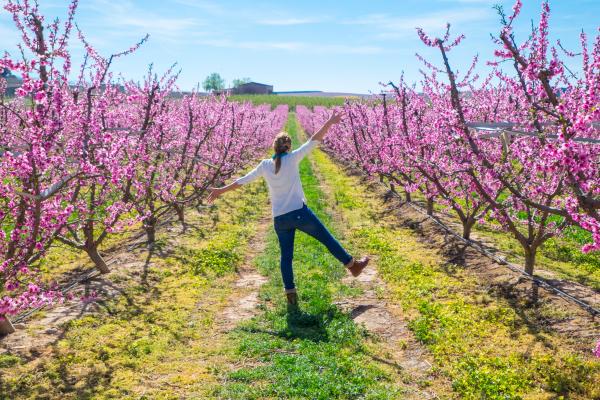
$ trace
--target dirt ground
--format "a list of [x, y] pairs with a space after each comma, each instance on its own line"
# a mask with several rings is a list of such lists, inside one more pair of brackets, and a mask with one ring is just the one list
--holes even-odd
[[224, 333], [228, 332], [240, 323], [249, 319], [256, 315], [258, 311], [257, 307], [259, 303], [258, 291], [263, 284], [267, 282], [267, 278], [256, 271], [252, 264], [252, 260], [258, 255], [262, 253], [265, 248], [265, 237], [271, 225], [271, 220], [267, 215], [261, 219], [256, 233], [250, 241], [248, 245], [248, 250], [242, 265], [238, 270], [238, 276], [234, 284], [235, 289], [231, 297], [227, 300], [227, 304], [221, 314], [221, 318], [218, 318], [219, 324], [219, 330]]

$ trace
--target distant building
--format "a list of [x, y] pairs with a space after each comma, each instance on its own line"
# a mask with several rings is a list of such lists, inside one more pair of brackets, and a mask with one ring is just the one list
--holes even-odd
[[255, 82], [251, 82], [242, 84], [234, 88], [226, 89], [227, 94], [273, 94], [273, 87], [274, 86]]

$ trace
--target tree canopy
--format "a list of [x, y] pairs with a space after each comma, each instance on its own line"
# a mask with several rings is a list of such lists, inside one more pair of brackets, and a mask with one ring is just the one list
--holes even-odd
[[212, 91], [223, 90], [225, 87], [225, 81], [219, 74], [215, 72], [207, 76], [203, 83], [203, 86], [204, 90], [214, 92]]
[[241, 85], [251, 82], [251, 78], [245, 77], [243, 78], [237, 78], [233, 80], [233, 87], [236, 88], [240, 86]]

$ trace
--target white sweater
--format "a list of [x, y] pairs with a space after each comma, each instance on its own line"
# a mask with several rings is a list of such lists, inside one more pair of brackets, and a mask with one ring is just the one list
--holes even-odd
[[279, 172], [275, 175], [275, 160], [271, 159], [265, 159], [260, 162], [258, 166], [244, 176], [236, 180], [236, 183], [243, 185], [253, 181], [262, 176], [267, 182], [272, 204], [272, 212], [274, 217], [302, 208], [306, 201], [303, 191], [298, 168], [300, 161], [313, 149], [319, 144], [319, 141], [309, 140], [302, 145], [302, 146], [281, 158], [281, 166]]

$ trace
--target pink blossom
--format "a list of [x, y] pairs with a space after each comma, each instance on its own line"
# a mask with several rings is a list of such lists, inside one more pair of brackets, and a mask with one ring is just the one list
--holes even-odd
[[[54, 20], [47, 25], [37, 6], [27, 6], [28, 2], [9, 2], [5, 7], [22, 35], [21, 46], [34, 56], [31, 60], [18, 61], [7, 55], [0, 60], [0, 66], [20, 75], [22, 82], [15, 99], [9, 100], [11, 113], [0, 113], [0, 124], [7, 129], [0, 138], [0, 222], [5, 229], [0, 230], [0, 274], [7, 292], [0, 302], [0, 314], [12, 315], [33, 307], [39, 307], [62, 301], [61, 291], [43, 284], [37, 264], [51, 244], [58, 240], [93, 257], [98, 267], [102, 267], [101, 255], [97, 251], [108, 236], [142, 220], [148, 229], [174, 209], [196, 207], [204, 201], [208, 187], [228, 179], [263, 153], [287, 119], [287, 106], [275, 108], [232, 102], [223, 97], [203, 98], [194, 93], [176, 101], [168, 96], [176, 89], [177, 73], [170, 69], [159, 75], [150, 70], [141, 81], [123, 82], [124, 90], [114, 81], [108, 58], [103, 56], [78, 32], [90, 62], [77, 67], [80, 75], [73, 86], [70, 78], [72, 70], [69, 41], [78, 1], [70, 3], [66, 22], [62, 24]], [[147, 37], [111, 58], [129, 56], [146, 41]], [[35, 104], [21, 98], [31, 95]], [[37, 20], [46, 28], [39, 33]]]

